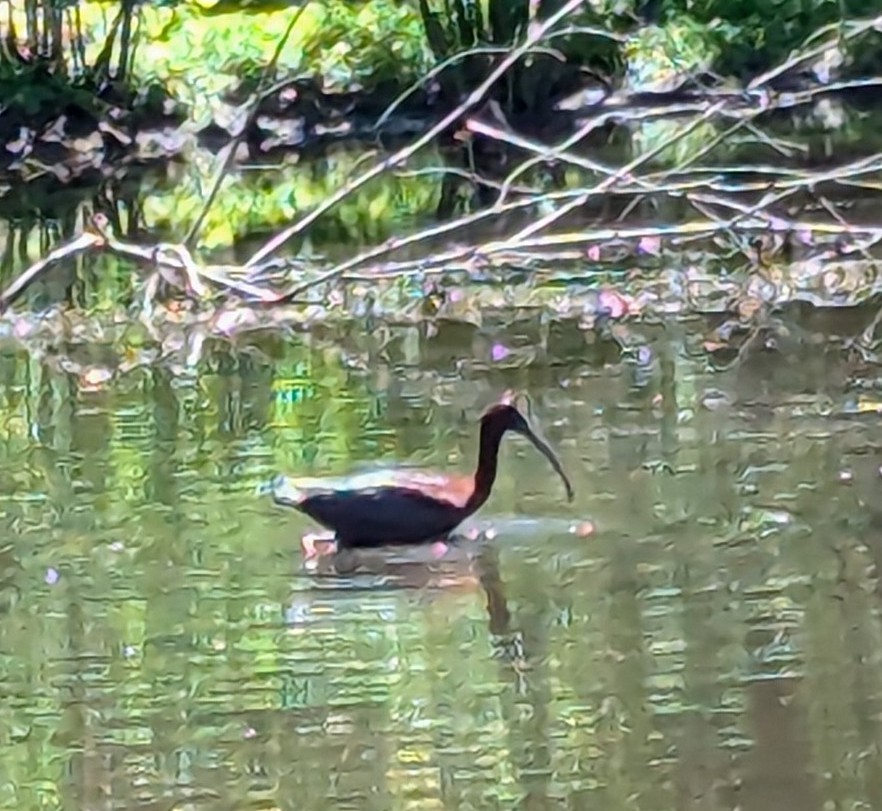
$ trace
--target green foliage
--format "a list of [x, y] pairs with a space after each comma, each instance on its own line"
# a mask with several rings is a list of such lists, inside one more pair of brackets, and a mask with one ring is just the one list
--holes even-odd
[[632, 89], [648, 89], [663, 90], [676, 83], [679, 78], [709, 67], [719, 52], [708, 39], [705, 27], [688, 18], [680, 18], [670, 21], [663, 26], [646, 26], [639, 29], [629, 38], [623, 49], [627, 64], [627, 77]]
[[66, 103], [70, 87], [66, 82], [36, 66], [16, 67], [7, 62], [1, 62], [0, 67], [0, 97], [5, 105], [19, 111], [30, 118], [41, 119], [46, 109], [56, 112]]
[[429, 68], [429, 55], [420, 19], [410, 5], [395, 3], [390, 0], [378, 0], [363, 4], [330, 3], [325, 5], [325, 16], [309, 39], [305, 47], [311, 68], [321, 77], [326, 88], [346, 88], [353, 82], [363, 84], [389, 81], [406, 84]]
[[[256, 79], [270, 61], [293, 16], [298, 21], [277, 63], [281, 75], [320, 76], [327, 91], [340, 90], [386, 82], [408, 84], [427, 69], [430, 56], [419, 15], [413, 6], [388, 0], [352, 3], [341, 0], [308, 3], [305, 7], [286, 5], [255, 8], [246, 3], [202, 4], [195, 2], [155, 2], [136, 7], [137, 22], [127, 30], [125, 23], [120, 26], [120, 4], [93, 0], [76, 3], [78, 28], [71, 31], [61, 58], [66, 65], [81, 48], [87, 66], [114, 64], [117, 54], [131, 54], [132, 79], [136, 87], [158, 81], [166, 85], [173, 95], [190, 104], [198, 121], [212, 112], [212, 102], [245, 79]], [[0, 76], [19, 82], [30, 109], [42, 102], [30, 90], [40, 91], [39, 82], [28, 82], [30, 67], [15, 59], [0, 59]], [[20, 35], [18, 47], [26, 47], [20, 32], [32, 30], [31, 20], [44, 20], [37, 1], [27, 13], [15, 8], [13, 21]], [[17, 89], [3, 87], [5, 101]]]
[[[226, 177], [202, 228], [200, 245], [209, 250], [229, 245], [247, 234], [274, 229], [283, 226], [317, 206], [363, 169], [362, 159], [357, 152], [341, 149], [330, 151], [325, 157], [310, 164], [286, 166], [275, 172], [232, 175]], [[435, 210], [440, 192], [437, 178], [427, 175], [404, 177], [387, 174], [362, 187], [324, 216], [310, 230], [311, 240], [317, 245], [382, 241], [395, 233], [408, 221], [427, 216]], [[197, 154], [189, 161], [185, 175], [174, 187], [155, 192], [144, 199], [143, 213], [147, 227], [170, 231], [180, 237], [199, 214], [216, 166], [204, 156]], [[421, 159], [427, 162], [438, 161], [437, 156], [427, 152]]]
[[715, 68], [724, 74], [731, 71], [741, 75], [754, 74], [785, 58], [819, 28], [842, 19], [855, 18], [879, 14], [880, 0], [759, 0], [662, 0], [662, 20], [665, 22], [687, 16], [694, 20], [719, 52], [719, 60]]
[[278, 61], [278, 71], [285, 75], [315, 75], [321, 77], [326, 89], [331, 90], [392, 80], [406, 83], [425, 69], [428, 57], [419, 18], [410, 7], [385, 0], [377, 0], [355, 6], [343, 2], [311, 3], [301, 12], [298, 6], [263, 12], [242, 10], [221, 14], [206, 14], [194, 2], [168, 9], [152, 6], [143, 9], [141, 38], [132, 70], [139, 81], [162, 79], [175, 96], [193, 106], [197, 121], [211, 114], [214, 102], [225, 92], [237, 86], [242, 78], [256, 79], [269, 61], [293, 16], [301, 14]]
[[[567, 21], [569, 32], [539, 44], [545, 49], [552, 49], [556, 55], [532, 51], [510, 69], [504, 81], [496, 86], [497, 100], [509, 111], [514, 109], [544, 112], [551, 96], [570, 89], [578, 83], [580, 66], [586, 65], [605, 71], [613, 70], [617, 62], [617, 46], [613, 40], [587, 31], [587, 27], [620, 28], [619, 8], [614, 9], [609, 17], [603, 18], [594, 6], [587, 4], [580, 12], [572, 14]], [[470, 50], [491, 47], [508, 48], [522, 41], [531, 22], [538, 22], [557, 10], [560, 0], [540, 0], [535, 4], [525, 0], [418, 0], [428, 41], [437, 60], [441, 61]], [[477, 53], [467, 55], [447, 65], [441, 73], [440, 82], [450, 98], [456, 99], [482, 81], [495, 63], [504, 56]]]

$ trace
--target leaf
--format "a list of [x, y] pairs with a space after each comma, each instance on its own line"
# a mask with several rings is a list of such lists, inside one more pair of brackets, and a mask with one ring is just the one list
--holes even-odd
[[226, 218], [222, 218], [211, 224], [200, 241], [205, 247], [211, 248], [227, 246], [233, 243], [236, 235], [234, 226], [230, 219]]

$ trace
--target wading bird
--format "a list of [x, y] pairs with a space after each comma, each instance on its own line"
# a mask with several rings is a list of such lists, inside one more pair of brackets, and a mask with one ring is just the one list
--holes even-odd
[[[333, 533], [338, 549], [398, 544], [418, 544], [444, 540], [462, 521], [473, 514], [487, 501], [496, 477], [499, 447], [505, 433], [510, 430], [525, 437], [546, 457], [565, 485], [568, 501], [573, 500], [573, 489], [556, 455], [546, 442], [539, 438], [521, 413], [507, 398], [486, 410], [481, 419], [477, 468], [472, 476], [458, 476], [406, 468], [379, 469], [337, 478], [292, 478], [278, 475], [269, 486], [275, 503], [297, 509]], [[311, 552], [304, 541], [304, 552]]]

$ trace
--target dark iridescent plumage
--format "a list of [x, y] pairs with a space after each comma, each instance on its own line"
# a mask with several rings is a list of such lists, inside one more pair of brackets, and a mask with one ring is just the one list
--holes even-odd
[[513, 431], [527, 437], [548, 460], [564, 482], [569, 500], [573, 498], [573, 489], [552, 449], [533, 432], [523, 415], [511, 404], [504, 402], [487, 409], [481, 420], [479, 459], [474, 476], [453, 476], [403, 467], [374, 470], [338, 478], [291, 478], [279, 475], [272, 483], [272, 496], [277, 504], [293, 507], [308, 515], [324, 527], [334, 532], [340, 547], [350, 547], [429, 542], [446, 536], [487, 501], [496, 477], [499, 446], [504, 433]]

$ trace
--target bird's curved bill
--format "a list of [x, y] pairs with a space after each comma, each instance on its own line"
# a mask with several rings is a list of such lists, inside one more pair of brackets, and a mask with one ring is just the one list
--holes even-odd
[[536, 449], [545, 457], [562, 480], [566, 489], [567, 496], [567, 500], [571, 502], [574, 497], [574, 491], [570, 481], [563, 470], [562, 466], [556, 454], [545, 440], [539, 436], [528, 425], [522, 430], [518, 432], [529, 439]]

